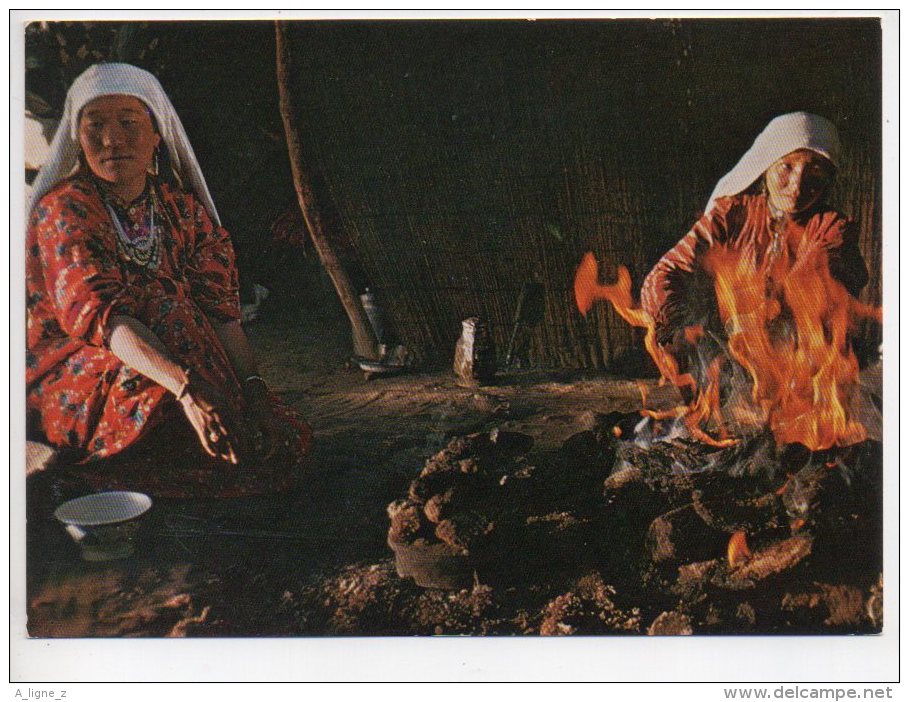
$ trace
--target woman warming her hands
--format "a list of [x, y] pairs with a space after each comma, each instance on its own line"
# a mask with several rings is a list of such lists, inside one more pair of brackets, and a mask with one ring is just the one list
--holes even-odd
[[257, 371], [256, 361], [240, 323], [239, 289], [233, 251], [180, 120], [155, 76], [132, 65], [96, 64], [80, 76], [69, 90], [61, 123], [51, 146], [51, 155], [34, 185], [27, 236], [26, 269], [27, 307], [27, 402], [29, 434], [56, 447], [69, 471], [97, 489], [138, 489], [162, 497], [238, 497], [283, 492], [295, 485], [312, 435], [297, 414], [276, 400]]
[[[827, 204], [841, 152], [836, 126], [822, 116], [797, 111], [773, 119], [731, 171], [717, 183], [702, 218], [655, 266], [643, 283], [640, 303], [654, 321], [657, 343], [675, 357], [681, 370], [702, 376], [705, 363], [705, 343], [713, 343], [706, 355], [717, 356], [731, 331], [734, 320], [721, 324], [709, 259], [718, 249], [727, 249], [757, 272], [764, 299], [778, 301], [779, 311], [769, 324], [771, 338], [790, 338], [793, 330], [790, 304], [805, 302], [796, 296], [784, 296], [787, 279], [809, 266], [822, 266], [855, 298], [869, 279], [858, 243], [857, 224]], [[704, 339], [694, 345], [687, 332], [696, 326], [704, 329]], [[686, 402], [691, 400], [690, 388], [682, 389]]]

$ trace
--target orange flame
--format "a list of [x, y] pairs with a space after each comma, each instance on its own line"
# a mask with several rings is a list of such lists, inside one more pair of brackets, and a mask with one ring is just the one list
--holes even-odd
[[787, 473], [786, 479], [782, 486], [775, 491], [775, 494], [780, 497], [785, 495], [794, 477], [792, 473]]
[[748, 544], [745, 532], [740, 530], [733, 533], [728, 543], [727, 550], [727, 561], [730, 568], [734, 568], [746, 562], [752, 557], [752, 553]]
[[[814, 451], [857, 443], [866, 437], [864, 427], [849, 416], [848, 408], [858, 383], [858, 363], [848, 344], [847, 333], [860, 317], [881, 318], [880, 309], [858, 303], [830, 273], [824, 251], [792, 265], [786, 253], [770, 267], [757, 267], [753, 258], [733, 249], [717, 248], [707, 255], [704, 266], [713, 275], [721, 318], [727, 328], [729, 353], [752, 377], [752, 403], [761, 410], [778, 443], [800, 443]], [[768, 286], [776, 288], [774, 295], [768, 295]]]
[[[756, 265], [754, 257], [732, 248], [716, 248], [705, 257], [704, 268], [713, 276], [719, 311], [727, 333], [729, 355], [745, 369], [751, 379], [750, 405], [733, 408], [739, 423], [758, 427], [769, 426], [778, 444], [800, 443], [814, 451], [857, 443], [865, 438], [864, 426], [849, 416], [848, 408], [858, 385], [858, 363], [848, 344], [847, 332], [862, 318], [882, 319], [881, 308], [859, 303], [830, 273], [824, 250], [793, 265], [786, 252], [770, 265]], [[723, 357], [717, 357], [708, 368], [703, 388], [690, 373], [681, 373], [675, 357], [656, 342], [654, 321], [632, 298], [630, 272], [623, 265], [618, 268], [616, 282], [610, 285], [599, 284], [596, 258], [587, 252], [575, 274], [574, 289], [578, 308], [585, 316], [597, 300], [607, 300], [628, 324], [646, 329], [645, 346], [664, 378], [679, 388], [689, 388], [694, 398], [689, 405], [666, 411], [642, 410], [642, 414], [657, 419], [683, 418], [691, 436], [710, 445], [724, 447], [735, 443], [725, 426], [719, 397]], [[702, 326], [685, 328], [685, 340], [694, 345], [705, 334]], [[720, 438], [714, 438], [703, 429], [711, 423]]]
[[[608, 300], [620, 316], [633, 326], [646, 328], [645, 347], [660, 371], [662, 378], [680, 388], [687, 387], [696, 392], [696, 381], [690, 373], [680, 373], [675, 357], [656, 342], [655, 326], [649, 314], [634, 303], [631, 293], [631, 278], [628, 269], [623, 266], [618, 266], [616, 283], [602, 286], [598, 281], [598, 265], [593, 254], [588, 252], [584, 257], [576, 272], [574, 284], [575, 299], [581, 313], [586, 315], [597, 300]], [[690, 409], [683, 406], [667, 412], [657, 412], [650, 410], [642, 410], [642, 414], [658, 420], [683, 417], [692, 436], [705, 443], [721, 447], [735, 444], [735, 439], [714, 439], [699, 427], [705, 419], [718, 416], [718, 411], [708, 406], [708, 401], [699, 394]], [[714, 372], [715, 382], [708, 387], [707, 392], [712, 398], [715, 394], [718, 402], [719, 366]], [[697, 334], [697, 328], [692, 328], [692, 333]]]
[[653, 321], [647, 312], [633, 303], [631, 292], [631, 278], [628, 269], [619, 265], [617, 272], [617, 282], [611, 285], [601, 285], [598, 281], [598, 265], [593, 254], [588, 252], [584, 257], [576, 272], [574, 284], [575, 296], [579, 311], [586, 316], [596, 300], [607, 300], [611, 302], [616, 312], [632, 326], [646, 328], [645, 346], [657, 365], [663, 377], [678, 387], [688, 386], [694, 389], [696, 384], [694, 378], [689, 374], [680, 374], [676, 360], [672, 355], [656, 343], [655, 328]]
[[637, 385], [639, 392], [641, 396], [641, 406], [646, 409], [648, 402], [648, 391], [646, 386], [644, 382], [638, 379]]
[[684, 335], [687, 342], [691, 345], [695, 345], [704, 337], [704, 329], [702, 325], [693, 325], [695, 326], [686, 327], [684, 331]]

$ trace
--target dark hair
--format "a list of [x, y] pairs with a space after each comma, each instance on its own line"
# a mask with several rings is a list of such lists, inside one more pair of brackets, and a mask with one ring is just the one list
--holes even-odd
[[[179, 177], [174, 170], [171, 157], [167, 145], [162, 138], [156, 148], [158, 162], [157, 177], [159, 181], [179, 187], [182, 187]], [[144, 101], [137, 97], [142, 102], [151, 121], [154, 132], [160, 136], [161, 135], [156, 116], [150, 106]]]
[[180, 180], [173, 167], [172, 160], [167, 145], [162, 138], [156, 148], [158, 156], [158, 172], [157, 177], [159, 181], [178, 187], [182, 187]]

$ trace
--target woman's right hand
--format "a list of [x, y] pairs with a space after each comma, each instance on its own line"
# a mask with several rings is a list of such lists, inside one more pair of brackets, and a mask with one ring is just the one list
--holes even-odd
[[225, 398], [214, 386], [194, 375], [178, 400], [188, 420], [194, 429], [204, 450], [211, 456], [235, 464], [239, 464], [239, 443], [236, 418]]

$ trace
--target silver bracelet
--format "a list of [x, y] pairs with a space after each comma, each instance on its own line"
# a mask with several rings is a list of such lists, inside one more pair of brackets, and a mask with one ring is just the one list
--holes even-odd
[[268, 386], [265, 380], [262, 376], [258, 375], [251, 375], [244, 379], [243, 384], [244, 386], [252, 381], [260, 381], [262, 384]]
[[192, 369], [188, 369], [185, 373], [185, 379], [179, 390], [175, 394], [176, 400], [181, 401], [185, 397], [190, 386], [192, 381], [191, 377], [193, 373]]

